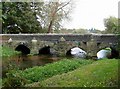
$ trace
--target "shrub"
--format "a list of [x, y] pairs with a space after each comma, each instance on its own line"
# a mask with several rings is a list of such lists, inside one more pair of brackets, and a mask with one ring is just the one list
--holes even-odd
[[15, 72], [17, 71], [13, 70], [12, 71], [8, 71], [10, 72], [6, 74], [7, 76], [7, 78], [3, 79], [3, 85], [1, 86], [6, 87], [23, 87], [26, 83], [30, 82], [24, 78], [23, 77], [19, 75], [20, 74]]
[[41, 81], [46, 79], [55, 75], [58, 75], [59, 73], [59, 75], [63, 73], [66, 73], [75, 69], [76, 69], [81, 66], [92, 63], [94, 61], [88, 60], [70, 60], [66, 59], [68, 60], [62, 60], [57, 62], [51, 63], [53, 64], [48, 64], [44, 66], [38, 66], [31, 68], [29, 68], [25, 70], [20, 72], [20, 75], [27, 79], [32, 81], [33, 82]]
[[21, 53], [14, 50], [13, 49], [6, 46], [0, 46], [1, 51], [2, 55], [1, 53], [0, 56], [6, 56], [4, 57], [8, 56], [6, 57], [11, 56], [18, 54], [19, 54]]

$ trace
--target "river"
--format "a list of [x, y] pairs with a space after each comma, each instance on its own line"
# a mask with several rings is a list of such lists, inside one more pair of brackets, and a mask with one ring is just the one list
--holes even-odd
[[33, 55], [35, 56], [27, 55], [29, 56], [15, 55], [17, 56], [6, 57], [2, 57], [2, 76], [5, 77], [6, 72], [10, 71], [8, 70], [17, 69], [24, 70], [24, 69], [33, 67], [34, 66], [42, 66], [46, 64], [55, 62], [60, 60], [61, 58], [60, 57], [56, 57], [45, 55]]

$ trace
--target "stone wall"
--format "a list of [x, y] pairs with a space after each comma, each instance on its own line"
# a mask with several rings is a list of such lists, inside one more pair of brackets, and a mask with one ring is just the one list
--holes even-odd
[[[105, 35], [101, 34], [103, 35], [89, 34], [82, 35], [74, 34], [4, 34], [0, 35], [1, 38], [2, 36], [2, 43], [3, 45], [7, 45], [12, 47], [14, 49], [18, 46], [20, 42], [22, 42], [26, 43], [27, 46], [31, 49], [31, 53], [38, 53], [38, 49], [39, 49], [45, 46], [46, 45], [48, 45], [55, 49], [57, 53], [64, 55], [67, 51], [68, 50], [73, 47], [76, 46], [80, 47], [86, 51], [89, 55], [94, 56], [96, 55], [97, 51], [104, 47], [112, 45], [116, 46], [120, 40], [120, 35], [115, 35], [111, 34]], [[37, 43], [33, 44], [32, 41], [34, 39], [38, 40], [37, 41]], [[9, 43], [8, 41], [11, 37], [12, 41], [12, 42]]]

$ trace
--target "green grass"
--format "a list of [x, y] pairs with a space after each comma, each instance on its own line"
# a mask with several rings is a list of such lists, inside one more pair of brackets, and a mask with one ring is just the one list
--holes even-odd
[[18, 52], [9, 47], [5, 46], [0, 46], [0, 57], [4, 56], [7, 57], [15, 55], [20, 54], [20, 52]]
[[16, 70], [8, 71], [10, 72], [6, 74], [7, 76], [8, 77], [4, 79], [4, 84], [2, 85], [8, 87], [13, 86], [17, 86], [19, 85], [20, 87], [21, 83], [23, 87], [24, 84], [28, 84], [36, 82], [40, 81], [39, 82], [49, 78], [56, 75], [60, 75], [64, 73], [66, 73], [70, 71], [72, 71], [80, 67], [85, 65], [90, 64], [94, 61], [90, 60], [77, 60], [73, 59], [75, 60], [63, 59], [65, 60], [61, 60], [53, 63], [47, 64], [44, 66], [36, 66], [32, 68], [28, 68], [24, 70]]
[[66, 73], [73, 70], [78, 68], [79, 67], [85, 65], [90, 64], [94, 61], [90, 60], [73, 60], [65, 59], [57, 62], [55, 62], [51, 64], [47, 64], [44, 66], [38, 66], [31, 68], [29, 68], [23, 71], [21, 71], [20, 75], [27, 79], [27, 80], [31, 80], [33, 82], [41, 81], [46, 79], [55, 75], [58, 75], [59, 73], [59, 75], [63, 73]]
[[117, 86], [118, 84], [117, 85], [118, 79], [118, 60], [114, 59], [103, 59], [105, 60], [101, 60], [94, 62], [91, 64], [86, 65], [75, 70], [71, 72], [65, 73], [64, 73], [61, 75], [57, 75], [45, 80], [41, 82], [39, 82], [32, 84], [32, 86], [37, 87], [43, 86], [44, 87], [104, 87]]

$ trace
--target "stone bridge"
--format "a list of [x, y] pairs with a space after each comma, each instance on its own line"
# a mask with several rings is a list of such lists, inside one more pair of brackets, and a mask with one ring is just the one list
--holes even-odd
[[[56, 52], [60, 54], [61, 55], [65, 55], [68, 50], [73, 47], [77, 46], [85, 50], [88, 54], [88, 55], [95, 56], [98, 50], [100, 50], [102, 48], [109, 46], [117, 46], [119, 41], [120, 41], [120, 35], [106, 34], [102, 35], [104, 34], [86, 34], [82, 35], [78, 34], [1, 34], [0, 37], [2, 41], [2, 45], [6, 45], [12, 47], [14, 49], [22, 42], [23, 42], [30, 48], [31, 52], [31, 53], [36, 54], [37, 54], [39, 49], [44, 47], [44, 46], [48, 45], [52, 48], [56, 50]], [[9, 42], [9, 39], [11, 39], [13, 40]], [[33, 42], [33, 40], [36, 40], [36, 42]]]

